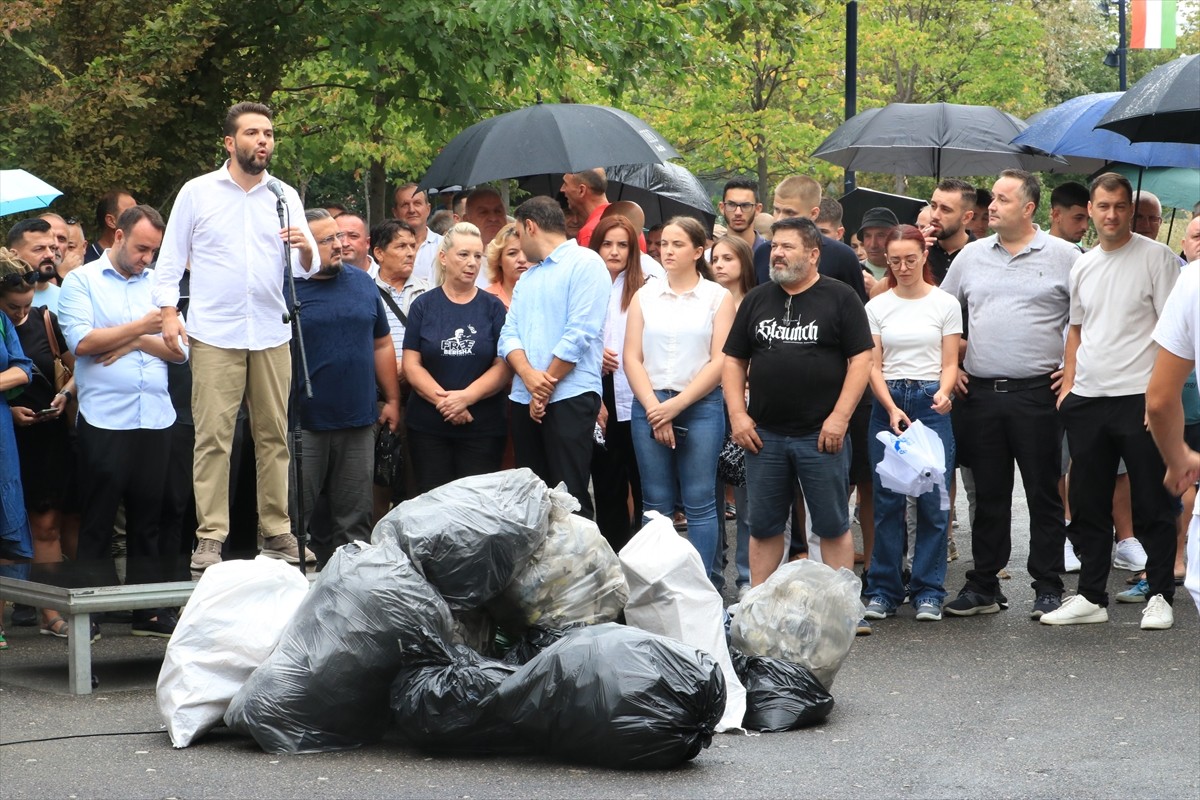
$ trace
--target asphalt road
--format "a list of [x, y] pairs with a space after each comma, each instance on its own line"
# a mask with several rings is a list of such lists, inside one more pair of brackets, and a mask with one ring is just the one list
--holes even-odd
[[[107, 624], [93, 650], [100, 691], [88, 697], [65, 696], [66, 672], [63, 644], [32, 629], [8, 629], [12, 648], [0, 655], [0, 798], [327, 798], [758, 797], [1041, 798], [1200, 798], [1200, 616], [1182, 588], [1176, 600], [1176, 627], [1163, 633], [1139, 630], [1140, 606], [1113, 604], [1109, 624], [1054, 628], [1028, 619], [1033, 599], [1024, 568], [1027, 522], [1021, 496], [1013, 501], [1017, 543], [1005, 588], [1013, 608], [990, 616], [918, 624], [910, 611], [878, 624], [874, 636], [858, 639], [833, 688], [837, 705], [824, 726], [783, 734], [723, 734], [687, 766], [667, 772], [618, 772], [527, 758], [433, 758], [388, 742], [355, 752], [291, 757], [264, 755], [252, 741], [220, 731], [185, 750], [174, 750], [162, 729], [153, 689], [164, 642], [129, 637], [127, 627]], [[969, 562], [966, 534], [960, 534], [964, 557], [951, 565], [946, 587], [956, 593]], [[1114, 571], [1110, 591], [1121, 591], [1128, 572]]]

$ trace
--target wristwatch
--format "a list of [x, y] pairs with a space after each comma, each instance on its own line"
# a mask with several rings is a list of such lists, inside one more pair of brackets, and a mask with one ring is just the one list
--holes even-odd
[[63, 389], [56, 394], [60, 395], [65, 396], [69, 402], [73, 397], [73, 393], [69, 390]]

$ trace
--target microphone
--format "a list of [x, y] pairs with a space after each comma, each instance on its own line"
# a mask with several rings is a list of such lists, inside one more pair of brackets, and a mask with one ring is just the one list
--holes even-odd
[[284, 212], [284, 195], [282, 183], [276, 178], [272, 178], [267, 182], [266, 187], [277, 199], [277, 211], [281, 228], [286, 227]]

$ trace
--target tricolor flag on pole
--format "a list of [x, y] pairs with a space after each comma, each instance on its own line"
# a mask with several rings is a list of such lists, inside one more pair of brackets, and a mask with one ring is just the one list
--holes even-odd
[[1176, 28], [1177, 0], [1131, 0], [1132, 22], [1132, 34], [1130, 42], [1130, 49], [1174, 49], [1176, 45]]

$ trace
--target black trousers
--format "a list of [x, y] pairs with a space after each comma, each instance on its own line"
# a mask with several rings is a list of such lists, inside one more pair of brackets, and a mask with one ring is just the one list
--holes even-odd
[[[613, 377], [610, 373], [603, 377], [603, 401], [609, 412], [605, 435], [606, 445], [594, 444], [591, 461], [591, 476], [596, 508], [596, 520], [601, 533], [616, 553], [631, 539], [634, 524], [640, 524], [643, 508], [640, 476], [632, 442], [631, 421], [618, 422]], [[634, 506], [632, 518], [629, 512], [628, 500], [631, 490]]]
[[503, 436], [448, 437], [416, 431], [410, 428], [407, 433], [409, 446], [412, 456], [414, 473], [418, 491], [423, 493], [463, 477], [499, 471], [507, 438]]
[[[93, 427], [80, 413], [77, 428], [80, 456], [82, 518], [78, 548], [80, 562], [87, 562], [89, 581], [97, 581], [97, 585], [111, 585], [118, 582], [111, 555], [113, 528], [119, 504], [124, 503], [127, 541], [127, 584], [162, 582], [174, 577], [164, 573], [160, 553], [160, 527], [171, 442], [171, 428], [160, 429], [110, 430]], [[135, 613], [136, 618], [154, 617], [154, 609]]]
[[164, 489], [159, 546], [167, 580], [189, 580], [190, 572], [187, 562], [195, 543], [196, 517], [194, 497], [193, 468], [194, 426], [177, 421], [170, 429], [170, 441], [167, 471]]
[[517, 466], [530, 468], [552, 488], [562, 481], [581, 506], [579, 514], [589, 519], [594, 519], [594, 510], [588, 487], [594, 430], [600, 405], [600, 396], [592, 391], [574, 397], [549, 403], [541, 423], [531, 420], [527, 404], [513, 403], [511, 424]]
[[961, 462], [974, 470], [977, 506], [972, 528], [972, 553], [975, 566], [966, 573], [966, 588], [991, 597], [999, 591], [998, 572], [1006, 566], [1011, 556], [1011, 515], [1015, 464], [1020, 470], [1026, 494], [1030, 524], [1030, 545], [1027, 566], [1035, 593], [1062, 595], [1063, 584], [1057, 568], [1062, 562], [1065, 533], [1064, 513], [1057, 486], [1061, 464], [1061, 427], [1055, 406], [1057, 397], [1048, 385], [1028, 390], [1000, 392], [977, 383], [968, 385], [969, 393], [958, 401], [961, 437], [955, 441], [962, 452]]
[[1169, 603], [1173, 600], [1178, 504], [1163, 485], [1165, 466], [1149, 432], [1145, 428], [1145, 395], [1090, 398], [1070, 394], [1062, 400], [1061, 415], [1068, 434], [1068, 444], [1072, 460], [1069, 487], [1072, 516], [1071, 530], [1082, 561], [1077, 590], [1089, 601], [1101, 605], [1108, 605], [1107, 583], [1111, 567], [1113, 540], [1112, 499], [1118, 462], [1123, 458], [1128, 469], [1135, 534], [1147, 553], [1146, 573], [1151, 595], [1161, 594]]

